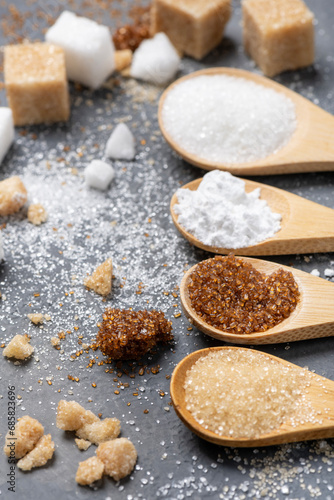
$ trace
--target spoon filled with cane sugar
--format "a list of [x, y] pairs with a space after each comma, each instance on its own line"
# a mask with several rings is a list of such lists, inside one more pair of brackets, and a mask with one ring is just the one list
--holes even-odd
[[334, 382], [298, 366], [277, 357], [251, 349], [236, 347], [214, 347], [193, 352], [182, 360], [175, 368], [171, 379], [170, 394], [176, 413], [186, 426], [201, 438], [219, 445], [235, 447], [253, 447], [274, 445], [283, 443], [334, 437]]
[[183, 310], [190, 322], [202, 332], [217, 339], [227, 342], [249, 345], [278, 343], [332, 336], [334, 335], [334, 283], [305, 272], [267, 261], [244, 257], [240, 258], [231, 254], [227, 256], [216, 256], [196, 264], [185, 273], [180, 284], [180, 297]]
[[170, 210], [174, 224], [181, 234], [192, 244], [207, 251], [220, 254], [227, 254], [232, 251], [240, 255], [255, 256], [329, 252], [334, 251], [334, 210], [278, 188], [248, 180], [238, 178], [227, 172], [216, 170], [207, 173], [203, 178], [191, 182], [176, 191], [171, 199]]
[[272, 80], [247, 71], [233, 68], [211, 68], [194, 72], [175, 81], [162, 94], [159, 105], [159, 125], [165, 140], [182, 158], [192, 164], [208, 170], [215, 169], [225, 170], [237, 175], [255, 175], [329, 171], [334, 170], [334, 117], [302, 96]]

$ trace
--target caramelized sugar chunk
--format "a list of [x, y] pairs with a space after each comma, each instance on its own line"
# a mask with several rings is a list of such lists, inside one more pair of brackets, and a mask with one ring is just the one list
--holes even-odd
[[149, 311], [145, 310], [141, 311], [114, 309], [106, 309], [103, 315], [103, 320], [97, 336], [97, 344], [104, 355], [108, 356], [113, 359], [138, 359], [154, 347], [159, 342], [165, 343], [171, 341], [173, 337], [171, 331], [171, 322], [167, 321], [163, 313], [155, 310]]
[[47, 213], [45, 209], [42, 204], [38, 203], [34, 204], [31, 204], [28, 209], [27, 218], [28, 216], [28, 221], [35, 225], [39, 225], [47, 220]]
[[99, 445], [96, 452], [99, 459], [104, 463], [105, 469], [105, 473], [117, 481], [125, 477], [131, 473], [135, 465], [137, 458], [137, 453], [135, 448], [131, 441], [125, 438], [120, 438], [114, 440], [105, 442]]
[[81, 427], [86, 424], [91, 424], [94, 422], [99, 422], [99, 418], [90, 411], [84, 409], [81, 405], [74, 401], [70, 401], [60, 400], [58, 404], [56, 422], [56, 426], [60, 429], [70, 431], [78, 430]]
[[37, 443], [35, 447], [26, 455], [18, 461], [17, 465], [20, 469], [25, 471], [29, 471], [33, 468], [42, 466], [46, 464], [48, 460], [52, 458], [55, 448], [55, 444], [51, 439], [51, 434], [43, 435]]
[[[33, 449], [44, 433], [44, 427], [35, 419], [28, 416], [24, 416], [18, 420], [14, 431], [8, 431], [6, 437], [6, 443], [4, 449], [5, 454], [9, 457], [15, 456], [15, 458], [21, 458]], [[14, 435], [10, 434], [14, 432]]]
[[79, 464], [76, 475], [76, 482], [81, 485], [89, 485], [98, 480], [102, 478], [104, 471], [104, 465], [102, 461], [97, 457], [93, 456], [82, 462], [79, 462]]
[[84, 281], [85, 286], [90, 289], [91, 289], [100, 295], [104, 296], [108, 295], [111, 291], [112, 285], [112, 270], [113, 272], [112, 259], [110, 258], [98, 266], [91, 276], [87, 277]]
[[21, 179], [17, 176], [13, 176], [4, 180], [0, 182], [0, 216], [4, 216], [13, 214], [19, 211], [22, 206], [26, 203], [27, 199], [27, 191]]
[[117, 438], [120, 433], [121, 428], [119, 419], [113, 418], [105, 418], [105, 419], [94, 422], [90, 424], [86, 424], [79, 428], [76, 432], [77, 436], [82, 439], [87, 440], [95, 444], [99, 444], [106, 441]]
[[29, 357], [34, 352], [34, 348], [30, 345], [30, 341], [28, 337], [24, 335], [19, 335], [14, 336], [12, 340], [11, 340], [3, 351], [3, 355], [9, 358], [13, 358], [23, 360]]

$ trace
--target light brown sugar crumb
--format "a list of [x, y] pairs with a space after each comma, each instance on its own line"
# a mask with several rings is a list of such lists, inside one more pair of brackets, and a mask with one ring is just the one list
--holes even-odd
[[308, 371], [284, 365], [278, 361], [256, 351], [238, 348], [239, 349], [224, 349], [212, 352], [202, 357], [188, 370], [184, 384], [186, 407], [200, 425], [216, 434], [236, 438], [255, 438], [277, 429], [296, 412], [307, 415], [310, 409], [304, 403], [305, 390], [310, 383]]
[[98, 266], [91, 276], [87, 277], [84, 281], [85, 286], [90, 289], [91, 289], [100, 295], [104, 296], [108, 295], [111, 291], [112, 285], [112, 270], [113, 272], [112, 259], [110, 258]]
[[34, 348], [30, 345], [30, 341], [26, 335], [19, 335], [14, 336], [12, 340], [11, 340], [3, 351], [3, 356], [10, 358], [13, 358], [23, 360], [29, 357], [34, 352]]
[[38, 324], [42, 324], [44, 319], [43, 314], [39, 313], [31, 313], [33, 314], [28, 314], [27, 316], [30, 320], [33, 323], [37, 325]]
[[130, 66], [132, 61], [132, 51], [129, 49], [123, 49], [125, 50], [121, 50], [115, 51], [114, 58], [115, 56], [115, 68], [117, 71], [121, 71]]
[[79, 464], [76, 475], [76, 483], [83, 485], [89, 485], [98, 480], [102, 478], [104, 470], [104, 465], [102, 461], [97, 457], [93, 456], [82, 462], [79, 462]]
[[95, 444], [99, 444], [106, 441], [117, 438], [120, 433], [121, 428], [119, 419], [114, 418], [106, 418], [103, 420], [98, 421], [90, 424], [86, 424], [77, 430], [76, 433], [78, 437], [89, 441]]
[[[4, 447], [4, 451], [7, 456], [15, 455], [15, 458], [21, 458], [33, 449], [44, 433], [44, 427], [37, 420], [28, 416], [24, 416], [18, 420], [14, 431], [8, 431], [6, 438], [6, 443]], [[14, 450], [11, 444], [15, 440]]]
[[51, 339], [51, 343], [53, 347], [57, 347], [60, 343], [60, 341], [59, 337], [52, 337]]
[[4, 216], [13, 214], [19, 211], [22, 206], [26, 203], [27, 199], [27, 191], [21, 179], [17, 176], [13, 176], [4, 180], [0, 182], [0, 216]]
[[81, 405], [74, 401], [70, 401], [60, 400], [58, 404], [56, 421], [56, 425], [59, 429], [66, 430], [70, 431], [77, 430], [84, 425], [99, 421], [99, 418], [90, 411], [84, 409]]
[[125, 477], [131, 473], [135, 465], [137, 458], [137, 453], [135, 448], [131, 441], [125, 438], [120, 438], [100, 444], [96, 452], [99, 459], [104, 463], [105, 469], [105, 473], [117, 481]]
[[92, 443], [90, 441], [83, 439], [75, 438], [75, 442], [79, 450], [85, 451], [90, 447]]
[[42, 466], [46, 464], [48, 460], [52, 458], [55, 448], [55, 444], [51, 439], [51, 435], [49, 434], [47, 435], [43, 435], [37, 443], [35, 447], [26, 455], [18, 461], [17, 465], [20, 469], [25, 471], [29, 471], [33, 468]]
[[31, 204], [28, 209], [27, 218], [28, 216], [28, 221], [35, 225], [39, 225], [47, 220], [47, 213], [45, 209], [42, 204], [38, 203], [34, 204]]

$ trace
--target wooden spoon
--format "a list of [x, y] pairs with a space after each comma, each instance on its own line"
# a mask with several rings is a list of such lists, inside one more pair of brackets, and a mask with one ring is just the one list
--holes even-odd
[[[282, 424], [277, 430], [264, 434], [257, 438], [233, 438], [226, 436], [221, 436], [213, 432], [206, 429], [197, 422], [192, 415], [186, 408], [184, 384], [187, 372], [196, 361], [201, 357], [207, 355], [211, 350], [232, 349], [241, 349], [237, 347], [217, 347], [200, 350], [192, 353], [183, 359], [175, 368], [171, 379], [170, 392], [173, 405], [178, 416], [188, 428], [203, 439], [219, 445], [235, 447], [251, 447], [277, 445], [283, 443], [334, 437], [334, 382], [318, 375], [309, 372], [311, 379], [311, 384], [307, 389], [306, 397], [315, 411], [321, 412], [318, 416], [321, 423], [307, 423], [295, 425], [291, 425], [291, 418]], [[260, 353], [281, 362], [282, 365], [291, 366], [302, 371], [304, 369], [277, 357], [264, 353]]]
[[[177, 80], [166, 89], [160, 99], [158, 115], [160, 128], [166, 141], [183, 159], [196, 166], [209, 170], [216, 169], [225, 170], [237, 175], [257, 175], [325, 171], [334, 171], [334, 117], [302, 96], [272, 80], [244, 70], [232, 68], [211, 68], [194, 72]], [[202, 75], [218, 75], [222, 74], [244, 78], [284, 94], [294, 102], [297, 119], [297, 127], [289, 142], [279, 151], [260, 160], [235, 164], [227, 164], [205, 160], [187, 151], [172, 138], [165, 128], [162, 116], [162, 111], [166, 97], [175, 86], [184, 81]]]
[[205, 334], [220, 340], [237, 344], [251, 345], [280, 343], [315, 338], [334, 336], [334, 283], [290, 267], [267, 261], [244, 257], [241, 259], [251, 264], [260, 272], [266, 274], [271, 274], [280, 268], [292, 272], [299, 289], [300, 297], [297, 306], [288, 318], [267, 331], [249, 334], [235, 334], [220, 330], [206, 323], [195, 311], [192, 307], [188, 292], [188, 283], [196, 265], [189, 269], [185, 274], [180, 285], [180, 295], [182, 307], [186, 316], [192, 324]]
[[[272, 211], [282, 215], [281, 228], [274, 236], [256, 245], [232, 250], [225, 248], [206, 245], [184, 229], [178, 222], [178, 216], [174, 211], [174, 205], [178, 202], [176, 193], [172, 196], [170, 207], [173, 222], [181, 234], [192, 244], [207, 251], [220, 254], [236, 253], [240, 255], [283, 255], [305, 253], [334, 252], [334, 210], [283, 190], [259, 183], [243, 179], [245, 183], [247, 193], [257, 188], [261, 188], [261, 198], [266, 200]], [[184, 189], [196, 190], [203, 179], [198, 179], [183, 186]]]

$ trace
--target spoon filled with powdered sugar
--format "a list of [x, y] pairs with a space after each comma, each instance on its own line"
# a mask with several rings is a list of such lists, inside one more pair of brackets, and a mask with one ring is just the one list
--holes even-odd
[[237, 347], [216, 347], [193, 352], [182, 360], [175, 369], [172, 376], [170, 390], [171, 397], [176, 413], [186, 426], [203, 439], [219, 445], [235, 447], [248, 447], [267, 446], [290, 442], [334, 437], [334, 382], [277, 357], [254, 350]]
[[235, 177], [228, 172], [214, 170], [206, 174], [203, 178], [192, 181], [176, 191], [171, 200], [171, 214], [175, 225], [182, 235], [192, 244], [207, 251], [220, 254], [227, 254], [232, 251], [240, 255], [258, 256], [265, 255], [283, 255], [301, 253], [314, 253], [334, 251], [334, 210], [283, 190], [252, 181]]
[[225, 170], [237, 175], [255, 175], [326, 171], [334, 171], [334, 117], [295, 92], [269, 79], [247, 71], [233, 68], [211, 68], [192, 73], [176, 81], [167, 88], [160, 99], [159, 110], [159, 124], [166, 141], [182, 158], [192, 164], [208, 170], [216, 169]]
[[184, 274], [180, 286], [180, 297], [183, 310], [190, 323], [206, 334], [221, 341], [246, 345], [269, 344], [332, 336], [334, 335], [334, 283], [305, 272], [264, 260], [235, 256], [231, 254], [227, 256], [217, 256], [200, 262], [192, 267]]

